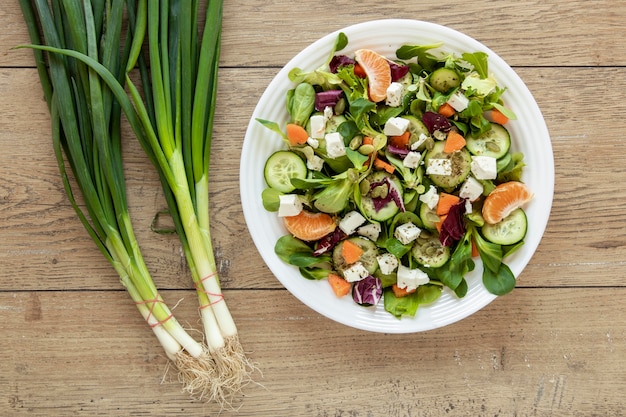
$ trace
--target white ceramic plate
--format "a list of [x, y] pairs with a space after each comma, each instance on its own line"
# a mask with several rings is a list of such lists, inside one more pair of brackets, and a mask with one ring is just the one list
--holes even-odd
[[[337, 298], [326, 281], [310, 281], [302, 277], [296, 268], [282, 262], [274, 253], [274, 245], [278, 238], [287, 233], [276, 213], [267, 212], [262, 206], [261, 193], [266, 186], [263, 177], [264, 163], [271, 153], [283, 147], [281, 138], [254, 120], [258, 117], [285, 125], [288, 116], [285, 107], [286, 92], [295, 86], [288, 80], [288, 72], [295, 67], [311, 71], [325, 62], [340, 30], [316, 41], [293, 58], [270, 83], [256, 107], [249, 124], [243, 145], [240, 169], [240, 191], [244, 215], [253, 240], [264, 261], [285, 288], [306, 305], [326, 317], [352, 327], [369, 331], [389, 333], [408, 333], [435, 329], [458, 321], [474, 313], [496, 298], [482, 286], [482, 264], [478, 259], [475, 271], [467, 275], [469, 290], [464, 299], [458, 299], [448, 290], [433, 304], [420, 307], [415, 317], [398, 319], [384, 311], [382, 300], [378, 306], [365, 308], [354, 303], [351, 297]], [[483, 51], [489, 55], [489, 71], [494, 74], [499, 84], [508, 88], [503, 97], [506, 103], [519, 117], [506, 125], [512, 135], [512, 149], [524, 152], [526, 165], [522, 180], [534, 191], [534, 199], [525, 207], [530, 226], [523, 247], [505, 260], [517, 278], [533, 255], [543, 235], [551, 209], [554, 185], [554, 162], [549, 133], [539, 108], [527, 87], [511, 67], [483, 44], [457, 31], [438, 25], [421, 21], [392, 19], [367, 22], [342, 29], [349, 41], [347, 48], [339, 52], [348, 55], [360, 48], [370, 48], [394, 60], [397, 48], [404, 44], [424, 45], [443, 42], [443, 50], [459, 53]]]

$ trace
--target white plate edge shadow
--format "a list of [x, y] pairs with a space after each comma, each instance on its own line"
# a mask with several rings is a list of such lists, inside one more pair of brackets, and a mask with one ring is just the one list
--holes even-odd
[[[541, 112], [530, 91], [514, 70], [494, 52], [478, 41], [451, 28], [423, 21], [400, 19], [386, 19], [360, 23], [332, 32], [311, 44], [289, 61], [270, 82], [256, 106], [247, 128], [241, 153], [240, 172], [240, 189], [242, 209], [249, 232], [263, 260], [275, 276], [289, 292], [310, 308], [330, 319], [351, 327], [367, 331], [387, 333], [411, 333], [436, 329], [456, 322], [480, 310], [496, 298], [483, 287], [481, 282], [482, 264], [476, 261], [476, 269], [467, 276], [469, 292], [462, 300], [446, 290], [441, 298], [431, 305], [420, 307], [416, 316], [397, 319], [385, 311], [381, 303], [375, 307], [360, 307], [348, 297], [336, 298], [325, 281], [311, 281], [304, 279], [296, 268], [281, 261], [274, 252], [274, 244], [279, 237], [287, 233], [275, 213], [267, 212], [262, 205], [261, 192], [266, 186], [263, 177], [263, 164], [272, 152], [283, 147], [281, 138], [257, 122], [256, 117], [280, 123], [286, 122], [285, 97], [287, 90], [294, 87], [286, 75], [294, 66], [311, 71], [327, 60], [339, 31], [348, 35], [349, 45], [341, 52], [349, 54], [359, 48], [368, 47], [394, 59], [396, 49], [403, 44], [427, 44], [443, 42], [442, 50], [460, 52], [484, 51], [489, 55], [489, 69], [495, 76], [499, 84], [508, 88], [503, 97], [507, 105], [515, 111], [518, 118], [507, 125], [513, 139], [512, 148], [523, 152], [527, 166], [522, 177], [533, 191], [534, 198], [525, 209], [530, 223], [524, 246], [505, 260], [515, 276], [519, 276], [532, 257], [540, 242], [548, 222], [554, 193], [554, 161], [549, 133]], [[368, 39], [368, 34], [377, 33], [376, 40]]]

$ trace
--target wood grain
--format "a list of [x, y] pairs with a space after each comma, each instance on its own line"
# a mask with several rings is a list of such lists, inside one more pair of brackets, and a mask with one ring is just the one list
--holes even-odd
[[[263, 372], [245, 390], [238, 412], [230, 412], [187, 398], [167, 364], [162, 350], [119, 283], [118, 278], [87, 235], [64, 195], [50, 141], [50, 122], [30, 51], [10, 49], [28, 40], [17, 0], [8, 0], [0, 10], [0, 327], [0, 416], [218, 416], [452, 416], [625, 416], [626, 364], [626, 313], [624, 309], [626, 262], [626, 179], [625, 102], [621, 96], [626, 89], [626, 3], [611, 1], [452, 1], [423, 5], [407, 0], [383, 3], [364, 0], [347, 8], [342, 2], [230, 0], [225, 5], [219, 90], [211, 168], [210, 201], [212, 235], [222, 282], [244, 345]], [[245, 224], [239, 196], [239, 161], [245, 129], [259, 97], [280, 68], [304, 47], [328, 33], [354, 23], [381, 18], [413, 18], [443, 24], [463, 32], [488, 45], [514, 67], [537, 100], [549, 128], [555, 159], [555, 194], [550, 220], [538, 250], [518, 280], [518, 288], [465, 320], [435, 331], [405, 335], [367, 333], [337, 324], [309, 309], [288, 293], [266, 267], [253, 244]], [[151, 273], [180, 320], [198, 329], [197, 304], [177, 237], [153, 233], [149, 227], [156, 213], [166, 207], [157, 177], [126, 126], [125, 154], [131, 214]]]

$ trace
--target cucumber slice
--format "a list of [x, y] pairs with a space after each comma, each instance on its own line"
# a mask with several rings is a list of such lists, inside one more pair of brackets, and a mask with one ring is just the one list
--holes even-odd
[[422, 203], [420, 207], [419, 214], [421, 220], [424, 227], [425, 228], [432, 231], [436, 230], [436, 225], [434, 224], [440, 220], [440, 219], [435, 210], [430, 208], [426, 203]]
[[512, 212], [505, 218], [501, 221], [495, 224], [485, 224], [482, 228], [482, 235], [488, 240], [493, 243], [503, 245], [511, 245], [520, 242], [525, 237], [527, 230], [527, 218], [524, 212], [520, 207]]
[[294, 152], [282, 150], [274, 153], [267, 159], [264, 169], [264, 177], [268, 186], [283, 193], [288, 193], [296, 189], [291, 183], [291, 178], [305, 179], [307, 175], [307, 170], [306, 163]]
[[[409, 142], [411, 145], [419, 140], [419, 139], [422, 134], [428, 137], [429, 136], [429, 132], [425, 124], [418, 118], [414, 116], [410, 115], [403, 115], [402, 118], [409, 120], [409, 125], [407, 129], [410, 133], [410, 137]], [[424, 149], [425, 145], [423, 144], [418, 147], [418, 151]]]
[[[383, 207], [378, 210], [375, 209], [374, 200], [368, 191], [368, 194], [362, 196], [360, 207], [366, 217], [376, 221], [384, 221], [389, 219], [398, 213], [399, 209], [398, 205], [392, 200], [386, 203]], [[385, 177], [388, 178], [398, 191], [399, 198], [403, 200], [403, 189], [401, 181], [395, 176], [384, 171], [376, 171], [368, 176], [364, 181], [371, 184], [383, 181]]]
[[493, 123], [492, 122], [490, 130], [475, 138], [469, 137], [466, 140], [466, 148], [474, 155], [490, 156], [497, 159], [503, 157], [509, 150], [511, 142], [508, 130], [501, 125]]
[[[366, 238], [357, 236], [347, 239], [358, 246], [364, 251], [359, 260], [371, 275], [378, 269], [378, 263], [377, 259], [378, 253], [378, 248], [374, 242]], [[346, 263], [342, 255], [342, 248], [345, 240], [341, 240], [334, 248], [332, 257], [335, 270], [343, 276], [344, 271], [352, 265]]]
[[432, 87], [436, 90], [440, 92], [445, 93], [449, 91], [454, 88], [458, 87], [461, 83], [460, 77], [457, 72], [449, 68], [443, 67], [437, 69], [431, 73], [429, 80]]
[[443, 266], [447, 262], [450, 257], [450, 252], [448, 247], [441, 244], [438, 235], [423, 231], [414, 243], [411, 250], [412, 255], [417, 262], [425, 266], [435, 268]]
[[458, 151], [451, 153], [446, 153], [443, 151], [445, 144], [443, 141], [437, 141], [432, 148], [426, 155], [425, 162], [427, 166], [430, 159], [446, 159], [450, 160], [452, 168], [452, 175], [442, 175], [432, 174], [428, 175], [434, 185], [449, 190], [454, 188], [463, 182], [467, 177], [471, 170], [471, 156], [467, 149], [464, 148]]

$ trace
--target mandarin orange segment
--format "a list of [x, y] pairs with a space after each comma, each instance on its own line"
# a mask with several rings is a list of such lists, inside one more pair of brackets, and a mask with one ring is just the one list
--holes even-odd
[[375, 102], [384, 101], [387, 95], [387, 90], [390, 85], [392, 80], [391, 75], [390, 63], [385, 57], [369, 49], [360, 49], [355, 52], [355, 60], [362, 68], [368, 78], [369, 92], [370, 99]]
[[325, 213], [314, 213], [304, 210], [297, 215], [284, 217], [284, 224], [288, 231], [295, 237], [305, 241], [313, 241], [318, 240], [335, 230], [336, 226], [335, 220], [329, 215]]
[[506, 217], [513, 211], [526, 203], [531, 199], [533, 195], [529, 188], [523, 183], [516, 181], [512, 181], [500, 184], [486, 197], [483, 205], [482, 214], [486, 223], [492, 224], [496, 224]]

